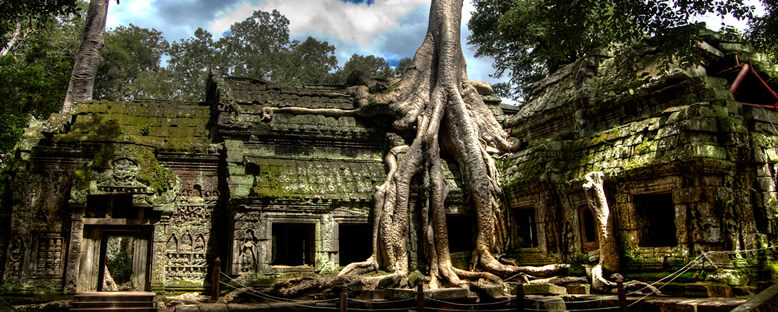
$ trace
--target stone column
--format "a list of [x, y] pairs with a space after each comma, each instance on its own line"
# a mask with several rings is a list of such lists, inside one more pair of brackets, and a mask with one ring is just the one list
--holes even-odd
[[151, 278], [150, 285], [152, 291], [164, 290], [166, 278], [167, 253], [166, 246], [166, 237], [170, 216], [164, 213], [160, 218], [160, 221], [153, 225], [152, 250], [152, 259], [149, 264], [151, 267]]
[[68, 249], [68, 255], [65, 274], [65, 278], [63, 292], [66, 294], [74, 294], [77, 289], [77, 284], [79, 273], [79, 261], [83, 237], [84, 224], [83, 226], [84, 204], [70, 204], [71, 212], [71, 234]]

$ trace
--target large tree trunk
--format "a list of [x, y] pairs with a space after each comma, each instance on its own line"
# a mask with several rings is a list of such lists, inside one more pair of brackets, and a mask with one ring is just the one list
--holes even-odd
[[15, 24], [14, 32], [12, 33], [11, 37], [8, 41], [5, 46], [0, 49], [0, 57], [7, 55], [9, 52], [13, 50], [14, 46], [17, 42], [21, 41], [23, 36], [21, 29], [21, 23], [18, 19]]
[[87, 18], [81, 45], [77, 56], [74, 65], [62, 110], [63, 113], [69, 111], [74, 103], [92, 100], [94, 82], [99, 62], [100, 52], [103, 46], [103, 37], [105, 29], [108, 5], [109, 0], [91, 0], [87, 14]]
[[[376, 220], [373, 255], [365, 262], [352, 264], [343, 269], [341, 275], [382, 268], [403, 277], [408, 271], [408, 256], [407, 243], [411, 179], [418, 174], [422, 178], [421, 199], [422, 235], [431, 278], [430, 287], [435, 288], [441, 283], [456, 285], [463, 283], [459, 278], [499, 280], [494, 274], [505, 275], [517, 272], [519, 268], [499, 263], [492, 254], [500, 250], [505, 229], [503, 221], [504, 217], [496, 199], [500, 191], [493, 160], [487, 151], [514, 150], [518, 145], [501, 127], [467, 78], [465, 61], [460, 44], [460, 29], [462, 0], [441, 0], [432, 2], [428, 30], [423, 43], [416, 53], [412, 65], [395, 86], [395, 91], [384, 95], [367, 95], [375, 102], [388, 103], [390, 108], [401, 117], [394, 124], [397, 129], [416, 130], [416, 135], [401, 161], [397, 163], [395, 150], [387, 156], [390, 171], [385, 182], [376, 192], [374, 214]], [[442, 152], [448, 153], [458, 162], [467, 191], [468, 204], [474, 207], [478, 229], [474, 261], [484, 272], [477, 273], [459, 270], [451, 265], [448, 244], [444, 204], [448, 190], [440, 163]]]
[[586, 182], [583, 186], [589, 207], [593, 214], [596, 226], [598, 230], [599, 254], [599, 264], [594, 268], [592, 273], [593, 285], [595, 289], [601, 290], [611, 284], [603, 278], [605, 273], [615, 273], [619, 272], [620, 258], [618, 243], [615, 238], [614, 219], [611, 213], [610, 213], [603, 186], [603, 180], [604, 174], [601, 172], [591, 172], [585, 176]]

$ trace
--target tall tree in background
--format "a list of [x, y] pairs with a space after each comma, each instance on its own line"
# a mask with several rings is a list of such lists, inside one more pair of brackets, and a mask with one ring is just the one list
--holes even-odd
[[206, 77], [210, 72], [263, 79], [284, 85], [320, 84], [334, 82], [331, 73], [337, 69], [337, 60], [334, 54], [336, 48], [327, 42], [310, 37], [301, 42], [289, 39], [288, 19], [276, 11], [269, 13], [261, 11], [255, 11], [252, 16], [243, 21], [233, 24], [229, 33], [215, 42], [210, 33], [202, 29], [196, 29], [193, 38], [172, 42], [169, 52], [170, 58], [167, 69], [174, 78], [171, 87], [176, 92], [175, 97], [179, 99], [200, 100], [204, 94]]
[[224, 56], [225, 63], [229, 65], [228, 72], [232, 75], [257, 78], [274, 81], [283, 73], [282, 69], [290, 41], [289, 36], [289, 20], [275, 9], [270, 13], [258, 10], [254, 12], [252, 16], [241, 22], [236, 23], [231, 26], [228, 34], [220, 39], [217, 43], [217, 47]]
[[30, 33], [36, 32], [40, 27], [48, 22], [55, 16], [73, 14], [77, 12], [78, 6], [78, 0], [33, 0], [17, 1], [8, 0], [4, 1], [0, 1], [0, 56], [4, 56], [14, 49], [19, 43], [24, 41]]
[[342, 69], [335, 73], [336, 78], [340, 83], [344, 82], [351, 73], [356, 70], [362, 71], [372, 78], [384, 79], [393, 76], [394, 72], [388, 62], [384, 58], [371, 55], [366, 56], [355, 54], [354, 53], [344, 65]]
[[406, 58], [402, 58], [398, 63], [394, 71], [394, 76], [397, 77], [402, 77], [402, 76], [412, 65], [412, 59], [407, 57]]
[[678, 28], [692, 23], [692, 18], [707, 14], [722, 16], [730, 14], [738, 18], [750, 18], [752, 9], [741, 0], [675, 0], [653, 1], [585, 0], [572, 1], [564, 0], [473, 0], [476, 10], [468, 24], [472, 32], [469, 42], [477, 47], [476, 56], [492, 56], [495, 60], [496, 75], [509, 74], [511, 83], [521, 95], [526, 95], [534, 82], [554, 71], [562, 65], [573, 62], [594, 49], [606, 47], [614, 43], [629, 44], [650, 36], [685, 36], [686, 40], [662, 40], [665, 51], [682, 51], [691, 49], [693, 41], [688, 39], [693, 35], [690, 29]]
[[778, 0], [762, 0], [765, 10], [765, 14], [752, 19], [749, 24], [750, 28], [747, 33], [747, 38], [758, 48], [768, 53], [774, 62], [778, 61], [778, 11]]
[[337, 68], [337, 59], [334, 54], [336, 48], [325, 41], [320, 41], [311, 37], [307, 37], [307, 39], [301, 43], [295, 40], [290, 44], [288, 56], [285, 60], [286, 69], [280, 74], [275, 82], [288, 85], [319, 84], [331, 82], [331, 72]]
[[170, 58], [167, 65], [167, 69], [175, 78], [172, 86], [176, 91], [175, 97], [186, 100], [202, 100], [203, 98], [207, 76], [209, 71], [222, 72], [225, 66], [222, 55], [217, 49], [210, 33], [202, 28], [198, 28], [194, 33], [194, 37], [173, 42], [170, 47], [169, 54]]
[[62, 112], [69, 112], [74, 102], [86, 101], [91, 100], [95, 78], [100, 58], [100, 52], [103, 46], [103, 36], [105, 29], [108, 5], [109, 0], [91, 0], [87, 14], [85, 27], [80, 49], [76, 58], [62, 109]]
[[45, 22], [37, 23], [34, 31], [28, 33], [24, 40], [18, 41], [9, 53], [0, 57], [0, 94], [0, 169], [4, 167], [30, 118], [42, 119], [60, 110], [71, 73], [73, 61], [80, 45], [79, 41], [83, 28], [83, 19], [75, 13], [63, 13], [54, 18], [50, 18]]
[[170, 87], [164, 81], [171, 76], [161, 66], [161, 57], [169, 51], [169, 45], [160, 31], [143, 28], [131, 24], [128, 26], [119, 26], [105, 33], [104, 38], [105, 45], [100, 55], [100, 60], [94, 86], [94, 98], [115, 100], [152, 99], [169, 99], [173, 91], [164, 91]]

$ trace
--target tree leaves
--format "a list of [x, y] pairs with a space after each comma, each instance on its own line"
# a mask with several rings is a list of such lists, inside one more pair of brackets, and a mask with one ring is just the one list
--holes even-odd
[[651, 36], [673, 36], [674, 40], [660, 40], [667, 55], [680, 51], [688, 51], [692, 42], [688, 38], [677, 37], [685, 33], [674, 29], [691, 24], [693, 17], [708, 14], [722, 15], [729, 14], [739, 18], [751, 18], [752, 8], [740, 0], [674, 0], [652, 1], [590, 0], [474, 0], [476, 10], [468, 24], [472, 32], [468, 42], [476, 46], [476, 56], [492, 56], [495, 60], [495, 76], [510, 75], [510, 81], [519, 97], [527, 97], [533, 83], [564, 65], [572, 62], [594, 50], [616, 44], [628, 45]]
[[163, 90], [157, 90], [153, 92], [147, 87], [166, 84], [160, 83], [166, 79], [160, 65], [161, 58], [169, 49], [169, 44], [158, 30], [141, 28], [130, 23], [129, 27], [119, 26], [105, 34], [105, 46], [101, 54], [101, 59], [96, 76], [93, 98], [98, 99], [123, 100], [132, 100], [137, 98], [158, 99], [167, 99], [169, 94]]

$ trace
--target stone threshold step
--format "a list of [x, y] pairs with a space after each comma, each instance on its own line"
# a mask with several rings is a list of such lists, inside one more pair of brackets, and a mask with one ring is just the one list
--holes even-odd
[[73, 312], [84, 311], [82, 312], [93, 311], [103, 311], [124, 312], [156, 312], [158, 308], [146, 307], [134, 307], [136, 308], [130, 307], [98, 307], [96, 308], [71, 308], [70, 311]]
[[77, 301], [73, 302], [73, 306], [79, 308], [102, 307], [154, 307], [154, 301], [120, 301]]

